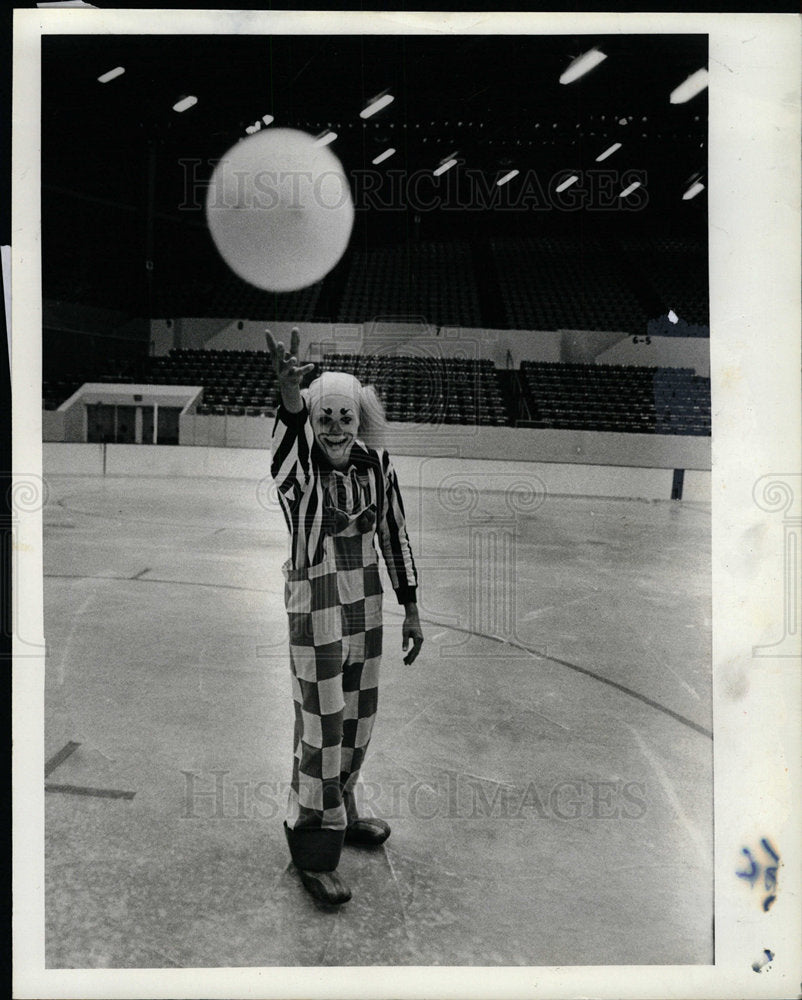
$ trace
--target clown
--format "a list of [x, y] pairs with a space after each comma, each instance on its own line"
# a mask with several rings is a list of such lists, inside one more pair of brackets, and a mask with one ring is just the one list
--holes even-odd
[[414, 662], [423, 642], [416, 601], [417, 576], [405, 525], [404, 511], [396, 475], [385, 450], [367, 446], [362, 438], [377, 434], [384, 424], [383, 410], [374, 390], [347, 373], [327, 372], [302, 391], [299, 382], [314, 366], [298, 364], [298, 329], [292, 330], [289, 352], [266, 331], [266, 339], [278, 379], [281, 397], [273, 432], [271, 468], [290, 535], [290, 556], [283, 567], [290, 639], [290, 659], [295, 710], [294, 761], [285, 826], [291, 857], [306, 889], [321, 902], [340, 904], [352, 896], [336, 870], [344, 843], [375, 847], [388, 838], [391, 829], [382, 819], [358, 816], [355, 791], [375, 720], [382, 644], [382, 592], [376, 541], [381, 550], [398, 602], [406, 608], [402, 633], [405, 664]]

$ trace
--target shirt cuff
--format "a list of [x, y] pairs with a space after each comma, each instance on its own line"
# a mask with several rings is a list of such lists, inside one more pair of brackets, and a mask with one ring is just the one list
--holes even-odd
[[403, 605], [416, 602], [416, 595], [417, 587], [413, 586], [402, 586], [394, 589], [399, 603], [399, 604]]

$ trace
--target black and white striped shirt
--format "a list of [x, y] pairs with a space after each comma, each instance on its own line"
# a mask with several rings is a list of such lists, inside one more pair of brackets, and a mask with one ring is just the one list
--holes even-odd
[[[291, 564], [295, 570], [322, 563], [326, 536], [323, 530], [324, 499], [332, 467], [315, 441], [305, 401], [302, 410], [293, 414], [280, 404], [273, 430], [271, 472], [277, 486], [281, 504], [290, 534]], [[417, 574], [406, 528], [404, 509], [396, 475], [386, 450], [370, 448], [357, 439], [353, 445], [349, 462], [352, 477], [359, 485], [365, 505], [375, 504], [376, 512], [375, 530], [392, 585], [401, 605], [416, 600]]]

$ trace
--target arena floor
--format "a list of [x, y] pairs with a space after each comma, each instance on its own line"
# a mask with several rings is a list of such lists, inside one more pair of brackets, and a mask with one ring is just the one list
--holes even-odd
[[571, 965], [712, 963], [713, 953], [712, 746], [710, 652], [710, 511], [702, 504], [585, 499], [522, 493], [513, 503], [503, 483], [494, 491], [403, 489], [421, 581], [420, 606], [427, 640], [415, 665], [401, 663], [400, 610], [387, 584], [385, 652], [378, 718], [364, 774], [367, 809], [391, 820], [393, 836], [377, 851], [346, 848], [340, 868], [354, 899], [335, 911], [308, 897], [290, 865], [281, 823], [292, 754], [292, 711], [280, 566], [286, 554], [286, 531], [274, 498], [254, 481], [50, 476], [45, 520], [46, 750], [46, 952], [48, 968], [388, 965]]

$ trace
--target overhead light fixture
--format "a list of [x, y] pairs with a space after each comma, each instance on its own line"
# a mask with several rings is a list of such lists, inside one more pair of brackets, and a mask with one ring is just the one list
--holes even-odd
[[677, 104], [686, 103], [703, 91], [708, 85], [708, 73], [706, 69], [702, 68], [689, 76], [686, 80], [672, 91], [669, 99], [671, 104]]
[[330, 130], [326, 130], [318, 135], [314, 144], [318, 146], [324, 146], [329, 144], [337, 139], [337, 133]]
[[705, 189], [705, 185], [697, 180], [688, 188], [682, 196], [683, 200], [691, 200], [699, 194]]
[[434, 176], [440, 176], [457, 164], [457, 160], [452, 158], [447, 160], [439, 165], [433, 172]]
[[559, 79], [560, 84], [568, 84], [573, 82], [585, 75], [605, 60], [607, 56], [597, 48], [593, 48], [573, 60], [569, 66], [562, 74]]
[[610, 156], [619, 150], [622, 146], [621, 142], [616, 142], [610, 146], [604, 151], [596, 157], [596, 162], [602, 162]]
[[669, 310], [667, 317], [669, 321], [673, 324], [678, 323], [679, 319], [677, 315], [673, 310]]
[[377, 165], [383, 162], [391, 157], [396, 151], [392, 146], [386, 149], [372, 160], [372, 165]]
[[560, 193], [576, 183], [580, 178], [576, 175], [571, 175], [556, 188], [556, 193]]
[[382, 110], [394, 101], [394, 96], [386, 92], [376, 97], [371, 99], [367, 106], [360, 112], [360, 117], [366, 119]]
[[497, 186], [502, 186], [507, 183], [519, 174], [519, 169], [511, 169], [496, 181]]
[[641, 183], [638, 180], [629, 185], [620, 193], [619, 197], [624, 198], [628, 196], [636, 190], [641, 187]]
[[184, 112], [198, 103], [197, 97], [191, 95], [183, 97], [173, 105], [173, 110], [180, 113]]
[[126, 73], [124, 67], [119, 66], [103, 74], [97, 78], [99, 83], [106, 83]]

